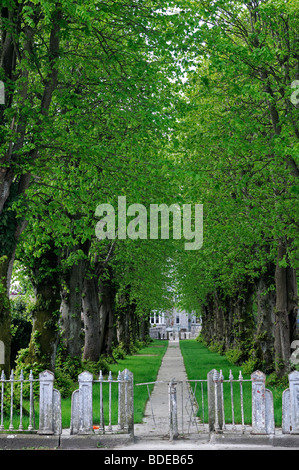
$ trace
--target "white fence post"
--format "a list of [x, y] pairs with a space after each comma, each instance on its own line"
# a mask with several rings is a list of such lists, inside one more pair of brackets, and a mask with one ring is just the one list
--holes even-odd
[[289, 374], [289, 388], [283, 392], [282, 405], [282, 432], [285, 434], [299, 434], [299, 371], [294, 371]]
[[275, 432], [274, 413], [272, 392], [265, 387], [265, 382], [266, 378], [265, 374], [259, 371], [255, 371], [255, 372], [251, 374], [252, 386], [252, 434], [274, 434]]
[[[79, 383], [79, 389], [73, 392], [72, 397], [71, 422], [70, 430], [71, 434], [88, 434], [93, 433], [93, 413], [92, 392], [93, 382], [100, 383], [100, 421], [99, 432], [102, 433], [108, 432], [113, 434], [112, 419], [112, 387], [114, 383], [118, 390], [118, 420], [116, 428], [116, 432], [124, 432], [134, 434], [134, 395], [133, 374], [127, 369], [119, 373], [117, 379], [113, 380], [111, 372], [109, 374], [108, 380], [104, 380], [103, 376], [101, 371], [98, 380], [93, 380], [93, 374], [86, 371], [79, 375], [78, 379]], [[104, 397], [103, 389], [106, 382], [108, 389], [108, 405], [109, 409], [108, 424], [105, 428], [104, 409], [104, 405], [103, 401]]]
[[45, 371], [39, 374], [40, 388], [40, 402], [39, 417], [39, 434], [61, 434], [61, 401], [60, 392], [54, 389], [53, 385], [54, 383], [54, 374], [46, 369]]
[[93, 432], [93, 415], [92, 396], [92, 392], [93, 374], [87, 371], [81, 373], [78, 377], [79, 385], [79, 398], [78, 402], [79, 408], [79, 428], [78, 430], [79, 434], [88, 434]]

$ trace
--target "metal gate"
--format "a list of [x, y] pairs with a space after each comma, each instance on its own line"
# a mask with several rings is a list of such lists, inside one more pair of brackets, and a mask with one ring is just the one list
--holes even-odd
[[[252, 427], [245, 426], [244, 409], [244, 399], [243, 386], [247, 383], [246, 394], [247, 416], [252, 411], [248, 409], [251, 404], [252, 397], [265, 397], [266, 393], [251, 393], [251, 387], [252, 379], [243, 379], [241, 371], [238, 378], [233, 378], [231, 371], [229, 378], [225, 380], [221, 371], [212, 370], [207, 375], [207, 379], [187, 380], [178, 380], [174, 378], [168, 381], [160, 381], [136, 384], [140, 386], [147, 386], [148, 392], [148, 402], [145, 414], [145, 422], [147, 426], [143, 431], [149, 435], [167, 435], [171, 439], [192, 434], [216, 432], [239, 432], [252, 431]], [[154, 385], [154, 390], [150, 395], [149, 385]], [[263, 403], [257, 407], [263, 407]]]
[[[148, 393], [148, 402], [145, 413], [143, 432], [150, 436], [166, 436], [172, 439], [202, 432], [208, 432], [207, 388], [207, 380], [182, 381], [173, 378], [168, 381], [159, 381], [136, 384], [136, 386], [146, 386]], [[154, 384], [154, 391], [150, 393], [149, 386]], [[135, 431], [138, 435], [138, 425], [135, 425]]]

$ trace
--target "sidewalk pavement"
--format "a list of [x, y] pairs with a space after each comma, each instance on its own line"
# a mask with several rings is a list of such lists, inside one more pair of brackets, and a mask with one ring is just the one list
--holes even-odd
[[189, 394], [187, 379], [183, 358], [181, 353], [178, 339], [169, 342], [168, 347], [162, 361], [160, 369], [153, 389], [149, 400], [146, 407], [144, 419], [142, 424], [136, 424], [134, 428], [134, 433], [136, 437], [149, 437], [156, 436], [165, 437], [169, 435], [169, 406], [168, 385], [172, 378], [176, 381], [183, 381], [177, 385], [177, 407], [178, 425], [181, 433], [182, 429], [186, 431], [188, 426], [190, 433], [197, 431], [196, 427], [191, 424], [189, 429], [189, 420], [185, 406], [185, 401]]

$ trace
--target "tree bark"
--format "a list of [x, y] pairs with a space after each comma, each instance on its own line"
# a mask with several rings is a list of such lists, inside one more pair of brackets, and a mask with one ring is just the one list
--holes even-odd
[[124, 350], [128, 353], [130, 353], [132, 343], [134, 340], [132, 329], [132, 320], [134, 316], [135, 312], [135, 305], [130, 303], [129, 294], [130, 289], [128, 285], [126, 292], [120, 296], [117, 308], [117, 338], [119, 343], [122, 343]]
[[64, 346], [67, 354], [73, 358], [78, 357], [81, 359], [82, 355], [82, 349], [84, 344], [83, 337], [82, 297], [83, 293], [83, 282], [87, 265], [87, 260], [85, 257], [88, 253], [90, 243], [89, 241], [84, 244], [77, 247], [75, 251], [82, 250], [84, 256], [68, 269], [63, 276], [64, 280], [64, 285], [61, 294], [61, 318], [62, 340]]
[[201, 334], [205, 342], [208, 344], [214, 339], [214, 333], [215, 333], [213, 328], [214, 320], [214, 298], [212, 294], [207, 295], [207, 296], [205, 304], [203, 305], [202, 314], [202, 327]]
[[150, 313], [143, 313], [142, 317], [140, 320], [140, 330], [139, 337], [140, 341], [145, 342], [147, 341], [149, 337]]
[[7, 256], [0, 257], [0, 321], [1, 329], [0, 340], [2, 341], [4, 348], [4, 364], [0, 366], [4, 371], [6, 377], [9, 377], [10, 369], [11, 337], [11, 333], [10, 329], [11, 319], [10, 303], [9, 298], [7, 291], [7, 274], [9, 265], [9, 261]]
[[58, 332], [58, 328], [60, 313], [59, 309], [61, 300], [60, 293], [60, 280], [58, 271], [60, 263], [60, 257], [53, 249], [44, 253], [35, 261], [35, 265], [33, 269], [33, 281], [36, 298], [36, 303], [33, 310], [33, 325], [28, 355], [24, 362], [31, 364], [36, 362], [54, 372], [57, 347], [59, 338]]
[[[23, 24], [22, 14], [24, 3], [11, 2], [10, 8], [1, 7], [1, 26], [0, 67], [5, 87], [5, 104], [0, 106], [0, 121], [4, 129], [11, 131], [15, 130], [15, 138], [7, 143], [7, 149], [4, 155], [0, 160], [0, 222], [1, 228], [5, 235], [0, 241], [0, 259], [4, 256], [8, 257], [1, 268], [1, 284], [9, 289], [10, 279], [15, 250], [21, 233], [25, 223], [18, 224], [17, 220], [12, 221], [9, 232], [5, 226], [5, 213], [10, 206], [11, 202], [26, 191], [31, 181], [31, 173], [22, 169], [24, 156], [21, 152], [25, 139], [28, 116], [22, 113], [21, 103], [28, 98], [28, 68], [27, 64], [28, 58], [32, 57], [32, 46], [34, 42], [35, 29]], [[59, 6], [53, 17], [48, 49], [49, 53], [48, 61], [49, 71], [45, 78], [43, 92], [40, 102], [40, 115], [47, 116], [54, 91], [57, 86], [57, 80], [58, 74], [57, 61], [59, 53], [59, 40], [60, 24], [59, 17], [61, 13]], [[1, 290], [0, 338], [5, 344], [6, 363], [4, 367], [9, 368], [10, 348], [10, 315], [8, 293], [5, 297], [4, 286]], [[13, 108], [14, 94], [18, 94], [20, 115], [17, 123], [15, 115], [10, 122], [5, 122], [4, 113], [8, 108]], [[35, 148], [27, 154], [27, 161], [32, 165], [38, 155], [38, 144]], [[19, 39], [22, 30], [25, 39], [21, 47]], [[17, 87], [16, 81], [21, 73], [22, 84]], [[43, 122], [40, 118], [34, 127], [37, 128]], [[2, 144], [6, 144], [5, 135]], [[17, 65], [20, 72], [16, 74]], [[10, 245], [8, 250], [6, 244]]]
[[84, 331], [85, 333], [83, 359], [86, 360], [90, 360], [96, 362], [99, 360], [101, 352], [100, 341], [100, 313], [99, 290], [98, 281], [99, 283], [99, 276], [94, 273], [86, 276], [83, 283], [83, 297], [82, 302], [84, 321]]
[[261, 368], [266, 374], [273, 371], [274, 339], [275, 306], [276, 302], [276, 293], [274, 287], [274, 281], [275, 265], [269, 264], [266, 272], [261, 275], [256, 284], [256, 291], [257, 313], [255, 339], [255, 353]]
[[276, 296], [275, 319], [275, 326], [274, 330], [275, 338], [274, 342], [275, 356], [275, 369], [278, 376], [281, 377], [287, 374], [290, 370], [290, 366], [289, 361], [291, 353], [291, 342], [295, 339], [296, 331], [295, 325], [297, 320], [297, 314], [296, 303], [297, 299], [296, 276], [295, 270], [288, 265], [287, 248], [287, 244], [284, 240], [280, 239], [278, 244], [276, 270], [275, 271]]
[[111, 279], [105, 280], [100, 283], [100, 322], [101, 326], [100, 337], [100, 346], [101, 354], [108, 356], [112, 351], [112, 344], [114, 336], [114, 332], [113, 328], [114, 322], [115, 297], [116, 293], [111, 284]]

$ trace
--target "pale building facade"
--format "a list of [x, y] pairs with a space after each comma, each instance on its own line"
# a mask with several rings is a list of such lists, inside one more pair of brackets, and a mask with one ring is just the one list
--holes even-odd
[[193, 338], [197, 337], [201, 328], [201, 323], [194, 313], [189, 313], [174, 307], [172, 310], [164, 313], [152, 312], [150, 319], [150, 337], [157, 339], [173, 339], [178, 336], [182, 339]]

